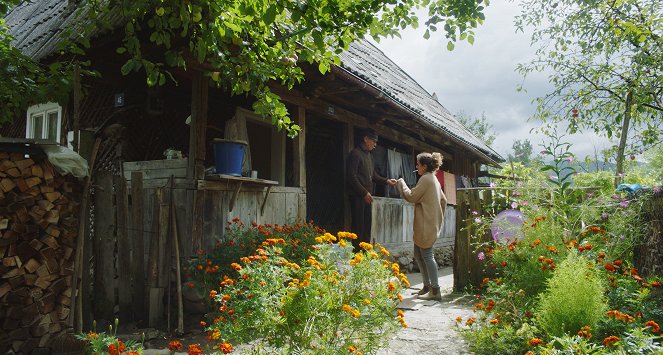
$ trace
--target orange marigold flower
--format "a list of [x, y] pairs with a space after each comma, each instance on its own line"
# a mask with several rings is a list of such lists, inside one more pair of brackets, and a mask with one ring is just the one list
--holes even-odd
[[543, 340], [542, 340], [538, 338], [534, 338], [527, 341], [530, 346], [536, 346], [541, 345], [543, 344]]
[[204, 353], [201, 347], [200, 348], [200, 344], [192, 344], [188, 346], [188, 355], [203, 355]]
[[209, 296], [211, 299], [215, 297], [214, 296], [218, 293], [217, 292], [216, 290], [212, 290], [209, 292]]
[[591, 339], [593, 335], [587, 331], [586, 330], [582, 330], [577, 333], [578, 337], [579, 336], [586, 339]]
[[525, 355], [535, 355], [535, 353], [531, 351], [529, 351], [524, 354]]
[[227, 301], [231, 298], [231, 296], [227, 294], [224, 294], [222, 298], [222, 301], [226, 302]]
[[124, 343], [120, 340], [117, 341], [108, 345], [108, 351], [110, 355], [118, 355], [122, 353], [126, 350], [126, 347]]
[[396, 287], [392, 282], [388, 282], [388, 290], [389, 292], [393, 292], [396, 288]]
[[403, 317], [404, 317], [404, 312], [402, 310], [398, 309], [397, 308], [396, 312], [398, 316]]
[[655, 321], [651, 320], [645, 323], [645, 327], [649, 327], [652, 333], [657, 333], [660, 331], [660, 327]]
[[231, 265], [230, 266], [237, 271], [239, 271], [243, 268], [237, 263], [231, 263]]
[[476, 320], [475, 316], [470, 318], [465, 322], [466, 325], [471, 326]]
[[227, 354], [233, 351], [233, 345], [227, 342], [224, 342], [219, 344], [219, 350], [220, 350], [225, 354]]
[[181, 351], [183, 346], [183, 345], [180, 341], [174, 340], [172, 341], [170, 341], [168, 345], [168, 349], [172, 351]]
[[658, 281], [654, 281], [649, 284], [653, 287], [661, 287], [661, 283]]
[[129, 352], [125, 352], [121, 355], [139, 355], [138, 351], [127, 351]]
[[507, 266], [507, 262], [506, 261], [502, 261], [501, 264], [502, 267], [506, 267]]
[[348, 350], [350, 353], [354, 353], [356, 351], [356, 347], [352, 346], [350, 346], [349, 345]]
[[204, 321], [200, 321], [199, 324], [203, 327], [204, 327], [208, 324]]
[[620, 340], [620, 338], [616, 336], [612, 335], [605, 338], [604, 339], [602, 342], [605, 346], [613, 346], [619, 342]]
[[87, 338], [91, 339], [95, 339], [98, 338], [98, 334], [92, 331], [91, 331], [87, 334]]
[[491, 325], [492, 323], [493, 325], [499, 323], [499, 320], [495, 318], [496, 319], [492, 319], [489, 321]]
[[616, 260], [612, 263], [616, 266], [620, 266], [624, 263], [620, 260]]
[[455, 320], [456, 320], [457, 323], [460, 323], [462, 321], [462, 317], [461, 316], [457, 316]]
[[609, 272], [615, 272], [616, 270], [616, 266], [610, 263], [606, 263], [604, 266], [605, 269]]

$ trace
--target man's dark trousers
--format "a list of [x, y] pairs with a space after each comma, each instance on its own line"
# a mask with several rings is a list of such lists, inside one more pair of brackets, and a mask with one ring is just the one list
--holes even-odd
[[357, 234], [358, 238], [352, 241], [354, 246], [355, 252], [360, 250], [359, 243], [363, 242], [370, 243], [372, 220], [372, 205], [365, 203], [363, 197], [351, 195], [349, 196], [350, 202], [352, 222], [352, 232]]

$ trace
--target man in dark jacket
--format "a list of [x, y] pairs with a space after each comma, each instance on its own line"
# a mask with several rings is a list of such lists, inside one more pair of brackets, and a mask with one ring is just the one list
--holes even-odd
[[351, 211], [352, 223], [352, 232], [357, 234], [358, 238], [353, 243], [355, 250], [359, 250], [359, 243], [363, 242], [370, 243], [372, 219], [372, 212], [371, 205], [373, 201], [372, 193], [373, 189], [373, 183], [387, 184], [391, 186], [396, 186], [396, 180], [392, 179], [388, 179], [377, 174], [375, 171], [372, 158], [370, 153], [377, 145], [378, 137], [375, 131], [369, 129], [364, 131], [359, 145], [354, 148], [349, 154], [347, 161], [347, 179]]

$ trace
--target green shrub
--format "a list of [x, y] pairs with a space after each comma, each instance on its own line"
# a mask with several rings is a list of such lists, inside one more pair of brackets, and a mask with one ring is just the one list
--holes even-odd
[[548, 280], [547, 289], [540, 297], [539, 310], [537, 318], [539, 326], [550, 335], [557, 336], [562, 336], [566, 334], [574, 334], [585, 326], [595, 327], [599, 320], [605, 316], [607, 309], [607, 303], [604, 296], [605, 289], [591, 262], [584, 257], [572, 251], [555, 271], [552, 277]]

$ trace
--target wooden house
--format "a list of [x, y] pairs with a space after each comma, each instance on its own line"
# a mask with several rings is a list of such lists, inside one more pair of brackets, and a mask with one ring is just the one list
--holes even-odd
[[[81, 82], [82, 91], [65, 103], [38, 103], [0, 131], [1, 136], [50, 139], [69, 146], [75, 135], [80, 141], [80, 154], [94, 161], [95, 197], [91, 203], [96, 212], [88, 229], [90, 240], [123, 240], [127, 234], [132, 241], [141, 240], [146, 253], [158, 232], [164, 204], [173, 201], [182, 258], [213, 245], [215, 239], [222, 236], [227, 221], [237, 217], [246, 223], [282, 224], [310, 220], [331, 231], [349, 230], [349, 206], [346, 200], [345, 160], [361, 129], [372, 127], [380, 135], [379, 148], [374, 153], [379, 172], [390, 177], [403, 176], [413, 184], [417, 182], [411, 172], [416, 154], [423, 151], [438, 151], [444, 155], [445, 187], [452, 203], [456, 185], [476, 179], [481, 165], [496, 165], [504, 159], [460, 124], [448, 110], [369, 41], [354, 42], [341, 56], [342, 63], [323, 76], [314, 67], [303, 64], [306, 80], [291, 91], [274, 83], [271, 88], [282, 97], [292, 117], [303, 129], [298, 137], [291, 139], [251, 111], [252, 98], [234, 96], [208, 85], [208, 76], [195, 68], [172, 72], [177, 82], [149, 89], [142, 74], [121, 75], [123, 61], [115, 53], [123, 34], [110, 31], [95, 39], [87, 53], [93, 68], [102, 73], [100, 78], [86, 78]], [[47, 63], [56, 56], [59, 34], [77, 26], [75, 2], [64, 0], [43, 0], [38, 2], [24, 1], [5, 17], [16, 47], [34, 59]], [[413, 209], [392, 191], [377, 188], [374, 206], [374, 240], [394, 249], [410, 248]], [[257, 177], [234, 177], [208, 173], [214, 162], [212, 143], [216, 138], [229, 138], [231, 128], [246, 132], [250, 154], [251, 170], [257, 171]], [[132, 191], [127, 211], [128, 222], [119, 229], [121, 213], [110, 213], [106, 205], [123, 198], [101, 198], [101, 191]], [[452, 248], [455, 234], [455, 209], [450, 206], [444, 235], [437, 241], [440, 247]], [[100, 233], [107, 233], [109, 238], [99, 238]], [[124, 180], [129, 184], [118, 190]]]

